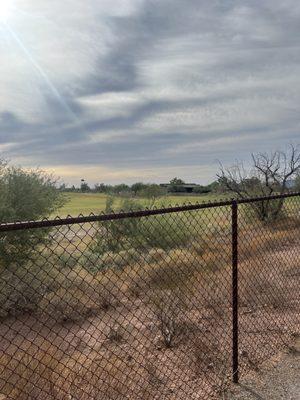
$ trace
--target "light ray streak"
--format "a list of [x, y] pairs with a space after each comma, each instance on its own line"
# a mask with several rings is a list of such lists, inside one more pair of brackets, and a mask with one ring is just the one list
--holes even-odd
[[68, 113], [71, 117], [77, 119], [76, 115], [69, 106], [63, 98], [48, 76], [41, 67], [36, 61], [26, 47], [22, 41], [13, 29], [9, 25], [6, 21], [3, 21], [3, 24], [9, 33], [18, 45], [27, 58], [41, 77], [45, 82], [53, 94], [62, 106]]

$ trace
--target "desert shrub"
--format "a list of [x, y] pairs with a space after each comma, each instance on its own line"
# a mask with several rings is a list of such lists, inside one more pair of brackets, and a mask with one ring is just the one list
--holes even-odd
[[154, 265], [147, 271], [147, 275], [143, 274], [144, 275], [140, 278], [145, 280], [149, 288], [160, 289], [165, 290], [181, 288], [182, 292], [189, 290], [189, 286], [193, 279], [194, 275], [197, 270], [201, 269], [201, 265], [200, 265], [188, 259], [192, 255], [187, 251], [172, 250], [168, 253], [168, 257], [163, 259]]
[[55, 255], [52, 257], [53, 259], [52, 263], [62, 268], [70, 268], [70, 269], [74, 268], [78, 265], [79, 261], [79, 255], [77, 254], [61, 253], [63, 254]]
[[174, 290], [158, 290], [152, 292], [150, 296], [150, 302], [151, 308], [158, 321], [159, 325], [159, 329], [164, 345], [168, 348], [172, 347], [176, 338], [178, 337], [181, 331], [180, 320], [182, 315], [182, 311], [184, 307], [184, 299], [181, 295], [180, 291]]
[[183, 246], [187, 245], [193, 236], [193, 232], [188, 222], [182, 214], [166, 214], [145, 218], [147, 219], [141, 221], [140, 237], [144, 242], [144, 246], [150, 248], [160, 248], [166, 251]]
[[39, 310], [41, 314], [46, 314], [59, 321], [80, 321], [92, 314], [102, 310], [106, 310], [113, 305], [118, 304], [118, 296], [120, 289], [118, 285], [117, 278], [113, 281], [114, 276], [108, 276], [104, 274], [92, 274], [80, 268], [70, 271], [54, 290], [48, 291], [43, 297], [38, 306]]
[[230, 370], [231, 354], [225, 349], [221, 347], [216, 337], [203, 337], [203, 335], [193, 337], [193, 349], [192, 347], [194, 363], [194, 370], [197, 377], [202, 376], [213, 381], [216, 392], [220, 394], [224, 399], [224, 394], [228, 386], [228, 382], [230, 379]]
[[8, 269], [2, 269], [0, 275], [0, 317], [4, 318], [8, 316], [15, 316], [27, 312], [34, 312], [38, 309], [38, 304], [46, 293], [59, 287], [65, 279], [69, 271], [67, 268], [63, 271], [58, 267], [50, 262], [47, 262], [43, 259], [35, 259], [21, 266], [12, 266]]
[[130, 249], [121, 251], [117, 253], [109, 252], [102, 254], [95, 252], [89, 251], [85, 251], [78, 263], [88, 271], [92, 273], [96, 273], [100, 271], [104, 271], [111, 268], [121, 269], [127, 265], [131, 262], [137, 262], [142, 256], [134, 249]]
[[[0, 222], [5, 223], [19, 221], [36, 220], [49, 215], [59, 208], [63, 203], [63, 199], [62, 195], [56, 188], [56, 180], [51, 176], [41, 171], [26, 171], [20, 168], [4, 166], [0, 171]], [[16, 232], [0, 233], [0, 266], [8, 267], [17, 263], [21, 264], [28, 260], [38, 245], [42, 244], [49, 240], [49, 230], [41, 229], [29, 229]]]
[[259, 258], [253, 258], [250, 263], [245, 263], [241, 269], [241, 303], [254, 309], [261, 306], [268, 307], [279, 308], [284, 309], [287, 305], [288, 297], [288, 293], [284, 287], [282, 281], [284, 279], [280, 273], [276, 269], [277, 258], [272, 260], [272, 255], [269, 253], [269, 259], [265, 259], [262, 264]]
[[285, 199], [274, 199], [270, 200], [265, 200], [257, 201], [252, 203], [246, 204], [241, 207], [240, 208], [245, 218], [245, 221], [252, 222], [253, 220], [257, 222], [261, 222], [267, 224], [277, 223], [286, 218], [287, 216], [285, 205], [286, 202]]
[[0, 318], [19, 315], [25, 312], [47, 314], [60, 321], [65, 320], [80, 320], [93, 312], [109, 308], [114, 301], [116, 303], [121, 283], [116, 275], [103, 272], [91, 273], [82, 268], [80, 264], [76, 266], [63, 266], [53, 262], [58, 258], [49, 256], [47, 261], [43, 258], [38, 258], [20, 267], [13, 266], [9, 269], [3, 270], [0, 276]]
[[182, 319], [184, 310], [187, 308], [190, 296], [193, 296], [192, 283], [196, 268], [193, 264], [184, 264], [180, 258], [176, 260], [175, 254], [171, 254], [168, 259], [163, 260], [157, 264], [154, 264], [145, 277], [144, 275], [140, 278], [148, 289], [148, 301], [151, 309], [158, 320], [161, 337], [166, 347], [172, 347], [175, 341], [182, 332]]
[[[138, 227], [139, 221], [135, 218], [129, 219], [125, 219], [100, 222], [99, 227], [98, 234], [96, 235], [95, 242], [92, 246], [92, 251], [99, 254], [109, 253], [110, 252], [117, 253], [125, 249], [131, 248], [138, 235]], [[121, 207], [123, 211], [136, 210], [142, 209], [141, 205], [128, 199], [124, 199]], [[114, 198], [110, 196], [107, 200], [106, 209], [106, 213], [111, 213], [114, 202]]]
[[[92, 251], [99, 254], [110, 252], [116, 253], [133, 248], [142, 252], [147, 252], [154, 248], [159, 248], [165, 251], [183, 246], [190, 242], [195, 233], [194, 227], [196, 223], [196, 216], [189, 216], [182, 213], [168, 214], [137, 218], [130, 218], [101, 222], [95, 242], [92, 246]], [[122, 210], [126, 212], [129, 211], [136, 211], [144, 209], [146, 206], [131, 199], [125, 199], [122, 204]], [[113, 205], [113, 199], [109, 199], [107, 205], [106, 211], [110, 213]]]
[[152, 249], [147, 255], [142, 258], [143, 264], [139, 263], [126, 266], [123, 272], [131, 278], [128, 283], [130, 293], [136, 297], [140, 298], [147, 299], [147, 293], [153, 290], [176, 290], [179, 288], [187, 299], [193, 296], [193, 280], [196, 272], [205, 268], [205, 263], [199, 258], [195, 258], [195, 255], [186, 249], [176, 249], [166, 252], [161, 249]]
[[104, 270], [106, 266], [106, 261], [109, 261], [109, 256], [107, 255], [102, 257], [98, 254], [94, 252], [89, 251], [85, 251], [79, 260], [79, 265], [81, 266], [89, 272], [94, 273]]
[[[0, 233], [0, 318], [24, 312], [31, 312], [36, 309], [38, 303], [47, 291], [47, 287], [53, 279], [52, 272], [55, 268], [47, 259], [40, 256], [46, 245], [50, 245], [51, 237], [49, 229], [27, 229], [19, 231]], [[63, 205], [62, 195], [56, 188], [56, 180], [51, 176], [41, 171], [26, 171], [20, 168], [10, 167], [6, 165], [0, 169], [0, 223], [6, 223], [18, 221], [36, 220], [49, 215]]]

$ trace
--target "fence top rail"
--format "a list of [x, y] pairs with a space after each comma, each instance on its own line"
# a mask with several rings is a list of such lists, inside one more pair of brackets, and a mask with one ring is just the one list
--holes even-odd
[[245, 204], [254, 203], [260, 201], [264, 201], [289, 198], [296, 197], [300, 197], [300, 192], [295, 193], [277, 194], [271, 196], [255, 197], [251, 198], [239, 199], [234, 198], [229, 200], [202, 203], [190, 204], [179, 206], [175, 206], [163, 208], [157, 208], [134, 211], [95, 215], [93, 214], [86, 216], [81, 215], [77, 217], [73, 217], [69, 216], [65, 218], [56, 217], [55, 219], [45, 219], [37, 221], [21, 221], [5, 223], [0, 223], [0, 232], [4, 232], [17, 231], [25, 229], [32, 229], [52, 227], [71, 225], [92, 222], [96, 222], [118, 220], [130, 218], [134, 218], [182, 212], [216, 208], [221, 207], [231, 206], [234, 204]]

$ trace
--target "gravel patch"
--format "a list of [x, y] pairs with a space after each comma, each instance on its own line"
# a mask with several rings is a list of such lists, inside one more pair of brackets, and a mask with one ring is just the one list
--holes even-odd
[[231, 390], [231, 394], [228, 394], [227, 399], [230, 400], [300, 400], [300, 338], [298, 338], [295, 343], [288, 349], [275, 358], [273, 358], [263, 365], [261, 369], [256, 373], [249, 375], [245, 378], [241, 379], [241, 384]]

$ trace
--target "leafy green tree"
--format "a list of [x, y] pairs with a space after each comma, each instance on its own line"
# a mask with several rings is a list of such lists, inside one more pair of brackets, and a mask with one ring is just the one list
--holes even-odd
[[121, 194], [130, 192], [130, 187], [128, 185], [124, 184], [119, 184], [113, 187], [115, 188], [113, 190], [115, 194]]
[[83, 178], [81, 181], [81, 192], [84, 193], [90, 192], [91, 190], [88, 184], [88, 182], [87, 184]]
[[[160, 215], [138, 218], [127, 218], [118, 220], [106, 221], [99, 223], [99, 232], [96, 236], [91, 249], [93, 252], [101, 255], [108, 252], [117, 253], [126, 250], [132, 249], [147, 253], [153, 248], [160, 248], [167, 251], [174, 248], [178, 248], [187, 244], [192, 239], [196, 231], [192, 228], [199, 223], [195, 215], [186, 215], [182, 213], [170, 214]], [[121, 204], [120, 209], [125, 212], [143, 210], [147, 205], [132, 199], [126, 198]], [[106, 213], [111, 213], [113, 209], [115, 198], [111, 197], [107, 199]], [[151, 203], [148, 208], [152, 207]]]
[[170, 182], [169, 191], [173, 193], [180, 192], [184, 192], [184, 190], [183, 186], [185, 183], [182, 179], [175, 177]]
[[174, 185], [176, 186], [185, 184], [185, 182], [181, 179], [176, 177], [174, 178], [170, 181], [170, 185]]
[[131, 187], [131, 191], [135, 194], [133, 195], [137, 195], [140, 192], [147, 188], [147, 185], [141, 182], [136, 182], [138, 183], [134, 183]]
[[101, 183], [99, 184], [95, 184], [94, 189], [95, 192], [98, 193], [107, 193], [111, 191], [112, 191], [112, 187], [109, 185], [103, 184], [105, 183]]
[[[18, 221], [37, 220], [48, 216], [54, 212], [63, 205], [64, 199], [63, 193], [57, 189], [57, 181], [50, 175], [42, 171], [37, 170], [27, 171], [18, 167], [11, 167], [2, 162], [0, 169], [0, 223], [6, 223]], [[35, 250], [37, 245], [45, 242], [49, 236], [49, 230], [40, 229], [28, 230], [0, 234], [0, 267], [7, 267], [14, 264], [21, 264], [26, 261]]]

